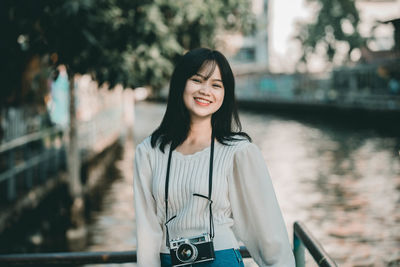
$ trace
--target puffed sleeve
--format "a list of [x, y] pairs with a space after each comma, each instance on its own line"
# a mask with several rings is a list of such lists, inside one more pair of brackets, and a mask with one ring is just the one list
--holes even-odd
[[262, 154], [258, 147], [251, 143], [247, 143], [236, 151], [234, 155], [232, 173], [229, 184], [229, 195], [234, 223], [233, 229], [236, 235], [244, 244], [257, 264], [262, 267], [267, 266], [294, 267], [295, 263], [286, 228], [275, 194], [271, 180]]
[[137, 246], [137, 261], [139, 267], [156, 267], [160, 266], [160, 245], [162, 241], [162, 229], [158, 221], [156, 214], [156, 203], [152, 193], [152, 174], [148, 148], [147, 150], [143, 143], [136, 147], [134, 169], [134, 193], [136, 226]]

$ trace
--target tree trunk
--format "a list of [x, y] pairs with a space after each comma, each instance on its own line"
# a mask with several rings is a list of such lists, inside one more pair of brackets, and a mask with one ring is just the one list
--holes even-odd
[[70, 95], [69, 99], [70, 103], [69, 116], [70, 120], [69, 135], [68, 160], [68, 170], [69, 186], [69, 190], [73, 203], [71, 209], [71, 220], [72, 224], [75, 229], [81, 229], [84, 225], [84, 205], [83, 192], [80, 174], [81, 163], [78, 140], [77, 127], [77, 123], [75, 102], [75, 92], [74, 73], [68, 70], [69, 88]]

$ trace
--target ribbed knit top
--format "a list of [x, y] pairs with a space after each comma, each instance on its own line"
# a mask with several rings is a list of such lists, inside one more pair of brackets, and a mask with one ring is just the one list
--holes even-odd
[[[259, 149], [253, 144], [246, 140], [241, 140], [225, 145], [215, 141], [213, 169], [212, 206], [215, 229], [214, 246], [215, 250], [238, 248], [238, 239], [242, 241], [259, 266], [295, 266], [294, 261], [285, 226], [264, 159]], [[158, 147], [152, 149], [149, 137], [137, 146], [135, 155], [134, 176], [135, 213], [137, 225], [137, 251], [139, 267], [160, 267], [160, 253], [169, 253], [165, 240], [166, 236], [165, 221], [165, 184], [169, 146], [167, 145], [163, 154]], [[170, 171], [168, 217], [177, 216], [168, 223], [170, 238], [189, 237], [209, 232], [209, 211], [207, 199], [192, 195], [195, 193], [207, 196], [208, 192], [210, 147], [190, 155], [184, 155], [174, 150], [172, 154]]]

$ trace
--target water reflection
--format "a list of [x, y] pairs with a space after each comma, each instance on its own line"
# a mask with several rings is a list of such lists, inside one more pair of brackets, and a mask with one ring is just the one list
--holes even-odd
[[[103, 196], [100, 196], [101, 200], [97, 209], [91, 209], [90, 214], [90, 224], [88, 228], [89, 237], [87, 251], [118, 251], [135, 250], [136, 246], [136, 238], [134, 234], [135, 230], [135, 219], [133, 199], [133, 164], [134, 146], [132, 138], [126, 138], [123, 144], [122, 157], [117, 159], [111, 171], [107, 172], [106, 176], [107, 180], [113, 180], [113, 182], [107, 185], [110, 187], [97, 191]], [[136, 264], [130, 263], [124, 264], [109, 264], [106, 266], [136, 266]], [[91, 264], [85, 266], [89, 267], [100, 266], [104, 266], [104, 264]]]
[[[315, 122], [285, 118], [271, 115], [242, 112], [241, 117], [244, 128], [253, 138], [253, 140], [261, 149], [268, 165], [282, 210], [291, 236], [293, 221], [302, 220], [340, 266], [398, 266], [400, 262], [400, 228], [399, 197], [400, 183], [399, 138], [382, 135], [367, 129], [361, 130], [351, 126], [332, 125], [325, 121]], [[94, 221], [90, 228], [91, 237], [89, 250], [130, 250], [135, 248], [136, 241], [133, 234], [135, 229], [133, 208], [132, 177], [134, 144], [128, 140], [124, 147], [124, 156], [116, 164], [120, 177], [111, 186], [103, 202], [103, 209], [92, 214]], [[158, 104], [140, 103], [136, 108], [135, 135], [135, 144], [140, 142], [160, 123], [165, 106]], [[254, 266], [250, 262], [246, 266]]]
[[358, 132], [353, 129], [332, 129], [269, 116], [244, 113], [242, 117], [245, 127], [254, 138], [254, 142], [260, 145], [268, 164], [282, 209], [289, 228], [295, 220], [302, 220], [341, 266], [386, 266], [391, 263], [399, 265], [399, 203], [400, 167], [398, 155], [395, 150], [398, 145], [398, 138], [377, 136], [367, 131]]

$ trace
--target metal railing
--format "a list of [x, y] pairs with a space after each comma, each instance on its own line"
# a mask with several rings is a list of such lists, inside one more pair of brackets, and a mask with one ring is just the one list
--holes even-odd
[[[67, 146], [67, 142], [64, 137], [67, 129], [60, 126], [55, 126], [28, 134], [0, 144], [0, 193], [0, 203], [14, 201], [19, 195], [27, 192], [37, 185], [47, 180], [50, 175], [54, 175], [58, 170], [65, 169], [66, 165], [66, 156], [65, 151]], [[118, 138], [122, 130], [122, 108], [111, 106], [101, 111], [89, 121], [79, 122], [78, 129], [81, 160], [85, 161], [91, 156], [101, 152]], [[19, 122], [22, 126], [25, 122]]]
[[[52, 264], [63, 265], [98, 264], [137, 262], [137, 256], [136, 251], [125, 251], [121, 252], [72, 252], [50, 253], [15, 254], [0, 255], [0, 266], [7, 265], [45, 265]], [[318, 265], [324, 267], [332, 267], [337, 266], [336, 264], [329, 256], [318, 242], [301, 222], [294, 222], [294, 254], [297, 267], [301, 267], [305, 266], [305, 249], [308, 250]], [[240, 252], [243, 258], [251, 258], [251, 255], [245, 247], [241, 247]]]
[[6, 265], [40, 265], [70, 265], [93, 264], [121, 263], [137, 262], [136, 251], [124, 251], [122, 252], [71, 252], [49, 253], [16, 254], [0, 255], [0, 266]]
[[294, 224], [293, 245], [293, 249], [296, 262], [296, 267], [301, 267], [305, 266], [305, 249], [307, 249], [315, 261], [319, 266], [326, 267], [330, 267], [337, 266], [335, 262], [331, 259], [327, 252], [324, 250], [322, 246], [305, 226], [302, 222], [295, 222]]
[[[38, 132], [29, 134], [0, 145], [0, 187], [6, 183], [6, 190], [5, 199], [10, 202], [16, 198], [19, 190], [30, 190], [35, 184], [43, 182], [47, 178], [49, 174], [53, 174], [60, 168], [65, 166], [65, 145], [63, 139], [63, 129], [55, 126]], [[35, 172], [41, 174], [36, 176]]]

